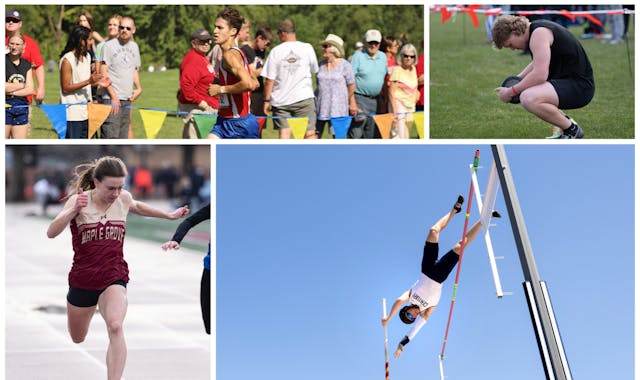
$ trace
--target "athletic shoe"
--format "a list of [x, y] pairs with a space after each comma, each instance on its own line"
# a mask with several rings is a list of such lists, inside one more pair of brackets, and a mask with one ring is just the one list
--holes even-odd
[[545, 137], [545, 139], [558, 139], [562, 137], [563, 132], [561, 128], [557, 127], [554, 126], [552, 135], [550, 136]]
[[564, 130], [562, 135], [559, 139], [581, 139], [584, 135], [584, 133], [580, 126], [574, 123], [575, 127], [576, 127], [574, 131], [570, 133], [568, 129]]
[[462, 205], [464, 201], [464, 197], [461, 195], [459, 195], [456, 202], [453, 207], [453, 209], [457, 212], [455, 213], [460, 213], [462, 208]]
[[494, 210], [492, 212], [492, 217], [497, 218], [501, 218], [501, 214], [498, 211]]

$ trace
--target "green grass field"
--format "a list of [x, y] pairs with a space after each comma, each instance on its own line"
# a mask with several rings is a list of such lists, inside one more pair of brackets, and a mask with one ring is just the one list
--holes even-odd
[[[176, 111], [177, 107], [176, 95], [179, 85], [179, 72], [176, 68], [162, 72], [153, 72], [141, 71], [140, 74], [143, 91], [142, 95], [133, 105], [139, 108], [149, 108], [161, 110]], [[31, 130], [29, 138], [36, 139], [57, 139], [57, 135], [45, 113], [39, 107], [32, 107], [33, 111]], [[167, 115], [162, 127], [156, 138], [161, 139], [181, 139], [183, 124], [181, 118]], [[46, 87], [45, 104], [60, 104], [59, 85], [59, 72], [46, 73]], [[132, 116], [132, 124], [134, 139], [147, 139], [138, 109], [133, 109]], [[267, 123], [262, 135], [262, 139], [279, 139], [278, 131], [274, 130], [272, 120], [267, 118]], [[415, 128], [410, 129], [411, 138], [419, 138]], [[330, 138], [326, 127], [323, 138]]]
[[[530, 56], [506, 49], [496, 51], [485, 41], [484, 16], [479, 15], [480, 27], [474, 29], [468, 16], [464, 14], [458, 14], [457, 18], [442, 24], [439, 13], [430, 14], [430, 138], [543, 138], [551, 134], [551, 126], [524, 110], [521, 106], [501, 103], [494, 91], [506, 76], [518, 74], [530, 61]], [[623, 138], [634, 138], [634, 76], [630, 76], [626, 44], [610, 45], [594, 39], [586, 40], [580, 39], [590, 59], [594, 72], [596, 87], [595, 95], [590, 104], [581, 109], [567, 111], [584, 129], [586, 138], [618, 139]], [[634, 24], [632, 15], [629, 33], [629, 48], [632, 70], [634, 70]], [[573, 26], [569, 28], [579, 39], [584, 27]]]

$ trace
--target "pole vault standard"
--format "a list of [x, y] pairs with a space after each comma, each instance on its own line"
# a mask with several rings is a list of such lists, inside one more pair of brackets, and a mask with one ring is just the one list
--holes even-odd
[[498, 185], [496, 166], [495, 167], [495, 160], [492, 164], [485, 194], [485, 199], [484, 206], [481, 196], [477, 176], [477, 169], [474, 169], [473, 165], [469, 165], [471, 175], [475, 192], [480, 218], [484, 232], [484, 236], [491, 270], [496, 290], [496, 294], [498, 298], [502, 298], [504, 294], [501, 284], [494, 253], [489, 231], [491, 216], [497, 195]]
[[[468, 198], [463, 233], [461, 240], [461, 245], [455, 280], [454, 283], [454, 287], [445, 334], [441, 351], [439, 358], [441, 380], [444, 380], [444, 371], [443, 366], [444, 354], [448, 337], [448, 334], [452, 317], [453, 310], [456, 298], [463, 257], [466, 246], [466, 237], [470, 214], [473, 194], [474, 194], [474, 182], [471, 181]], [[479, 150], [476, 150], [473, 163], [474, 172], [477, 171], [479, 163]]]
[[554, 314], [546, 283], [540, 280], [532, 250], [517, 196], [515, 186], [507, 159], [504, 145], [492, 145], [492, 150], [512, 228], [525, 280], [523, 284], [546, 376], [547, 380], [568, 380], [572, 379], [567, 359], [565, 355], [558, 326]]

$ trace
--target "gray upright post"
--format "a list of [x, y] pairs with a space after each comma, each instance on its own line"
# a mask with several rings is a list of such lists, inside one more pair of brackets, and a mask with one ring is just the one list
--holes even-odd
[[544, 368], [548, 380], [571, 380], [571, 373], [567, 362], [546, 284], [540, 281], [533, 253], [520, 207], [505, 151], [504, 146], [500, 145], [492, 145], [492, 150], [503, 193], [519, 256], [525, 280], [523, 284]]

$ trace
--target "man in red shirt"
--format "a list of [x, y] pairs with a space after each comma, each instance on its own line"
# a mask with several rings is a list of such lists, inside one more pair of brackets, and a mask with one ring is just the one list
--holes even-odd
[[[28, 36], [23, 34], [25, 45], [22, 57], [32, 64], [33, 71], [37, 84], [35, 95], [35, 99], [38, 104], [43, 102], [45, 95], [45, 75], [44, 62], [38, 45], [35, 40]], [[20, 31], [23, 25], [19, 11], [15, 10], [11, 10], [6, 13], [5, 20], [5, 46], [7, 50], [9, 38], [13, 32]], [[27, 96], [27, 101], [31, 103], [32, 96]]]
[[189, 113], [182, 118], [185, 124], [182, 138], [198, 138], [198, 131], [194, 124], [193, 117], [193, 113], [217, 114], [219, 105], [219, 96], [212, 97], [207, 92], [208, 88], [214, 81], [215, 77], [215, 73], [213, 65], [206, 56], [212, 46], [212, 38], [209, 32], [203, 29], [198, 29], [191, 35], [191, 44], [192, 48], [183, 58], [180, 68], [180, 91], [178, 97], [180, 111]]
[[416, 105], [416, 111], [424, 111], [424, 53], [419, 55], [418, 62], [416, 68], [418, 79], [418, 88], [420, 95], [420, 97]]

